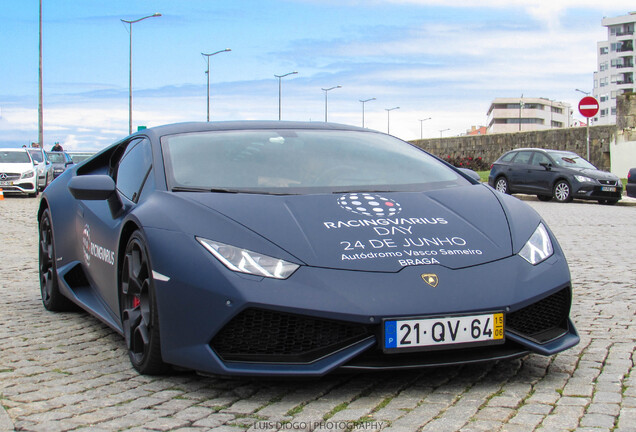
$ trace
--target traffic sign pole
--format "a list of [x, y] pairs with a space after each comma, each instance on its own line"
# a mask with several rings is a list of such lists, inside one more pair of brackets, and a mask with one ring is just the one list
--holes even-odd
[[590, 119], [591, 118], [587, 117], [587, 127], [586, 125], [587, 133], [586, 145], [587, 151], [587, 160], [590, 161], [590, 128], [589, 130], [590, 124]]

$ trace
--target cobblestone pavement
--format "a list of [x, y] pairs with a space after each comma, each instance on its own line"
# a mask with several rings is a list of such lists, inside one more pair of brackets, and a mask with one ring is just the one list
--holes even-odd
[[49, 313], [41, 306], [37, 273], [37, 227], [35, 215], [39, 199], [10, 198], [0, 202], [0, 430], [64, 431], [81, 429], [95, 431], [204, 431], [345, 430], [420, 431], [636, 431], [636, 376], [634, 365], [636, 330], [636, 207], [633, 202], [609, 206], [580, 202], [568, 204], [544, 203], [528, 198], [528, 202], [544, 216], [560, 241], [569, 260], [575, 288], [572, 315], [583, 339], [577, 347], [550, 358], [533, 355], [517, 360], [473, 366], [438, 368], [407, 372], [348, 375], [334, 375], [315, 380], [269, 380], [205, 378], [188, 372], [161, 377], [139, 376], [130, 366], [122, 338], [86, 313]]

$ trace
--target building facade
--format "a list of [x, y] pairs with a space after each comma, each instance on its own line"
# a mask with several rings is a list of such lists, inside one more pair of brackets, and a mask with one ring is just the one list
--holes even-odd
[[488, 118], [488, 133], [503, 133], [544, 130], [546, 129], [570, 127], [572, 123], [572, 113], [570, 104], [543, 98], [498, 98], [494, 99], [490, 106], [487, 114]]
[[635, 67], [635, 49], [636, 41], [635, 37], [636, 11], [623, 16], [602, 19], [602, 25], [606, 27], [608, 36], [606, 41], [597, 42], [597, 70], [594, 74], [594, 84], [593, 95], [599, 102], [599, 113], [592, 119], [592, 123], [600, 125], [616, 123], [616, 97], [621, 94], [630, 93], [636, 91], [634, 83]]

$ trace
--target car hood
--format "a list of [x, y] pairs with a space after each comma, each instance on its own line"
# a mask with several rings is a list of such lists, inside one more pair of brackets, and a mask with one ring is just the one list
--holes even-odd
[[[492, 190], [481, 184], [442, 190], [419, 192], [341, 193], [331, 194], [274, 196], [270, 195], [201, 193], [182, 193], [185, 199], [194, 201], [222, 214], [273, 243], [303, 263], [311, 266], [351, 270], [395, 272], [406, 266], [435, 264], [455, 269], [497, 260], [512, 255], [513, 249], [509, 225], [501, 203]], [[259, 251], [256, 245], [236, 244], [236, 246]]]
[[617, 180], [618, 178], [617, 176], [609, 172], [588, 168], [569, 168], [578, 174], [582, 175], [598, 180]]
[[30, 170], [35, 170], [33, 163], [0, 163], [0, 173], [17, 173], [21, 174]]

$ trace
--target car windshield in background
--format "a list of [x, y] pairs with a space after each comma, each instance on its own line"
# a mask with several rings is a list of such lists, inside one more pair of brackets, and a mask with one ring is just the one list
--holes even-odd
[[43, 161], [43, 156], [41, 151], [33, 151], [29, 150], [29, 152], [33, 160], [37, 163], [42, 163]]
[[11, 151], [7, 152], [0, 152], [0, 163], [32, 163], [28, 155], [25, 151]]
[[63, 154], [59, 153], [48, 153], [48, 157], [51, 162], [54, 163], [65, 163], [66, 161]]
[[566, 152], [547, 152], [555, 161], [559, 166], [570, 168], [592, 169], [596, 170], [597, 168], [589, 162], [578, 155], [574, 153]]
[[454, 171], [419, 149], [390, 136], [368, 132], [300, 129], [288, 130], [212, 131], [163, 136], [162, 143], [168, 185], [173, 190], [286, 194], [337, 192], [391, 191], [409, 191], [438, 189], [471, 184]]
[[90, 153], [82, 154], [77, 154], [69, 153], [70, 156], [73, 162], [73, 163], [77, 164], [89, 158], [94, 154]]

